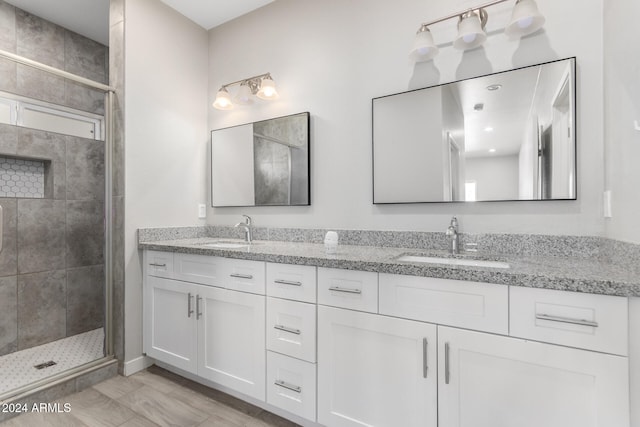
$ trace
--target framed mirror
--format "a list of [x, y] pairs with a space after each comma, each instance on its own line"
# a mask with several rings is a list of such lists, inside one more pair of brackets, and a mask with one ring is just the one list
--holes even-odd
[[211, 131], [211, 193], [212, 207], [247, 206], [281, 206], [310, 205], [310, 118], [307, 112]]
[[575, 57], [445, 84], [372, 99], [373, 147], [373, 204], [402, 203], [536, 200], [576, 200], [576, 128]]

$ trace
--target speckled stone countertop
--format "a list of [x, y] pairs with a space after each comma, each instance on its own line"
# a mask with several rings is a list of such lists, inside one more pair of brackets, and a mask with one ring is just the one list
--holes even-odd
[[[340, 245], [336, 255], [326, 255], [323, 244], [273, 241], [256, 241], [249, 247], [234, 249], [211, 248], [204, 245], [221, 239], [208, 237], [186, 239], [139, 242], [139, 249], [165, 251], [281, 263], [377, 272], [480, 282], [619, 296], [640, 296], [640, 265], [630, 260], [614, 262], [599, 259], [540, 256], [496, 256], [474, 253], [457, 257], [508, 262], [509, 269], [405, 262], [396, 261], [397, 257], [407, 254], [446, 257], [447, 253], [442, 251], [386, 247]], [[233, 239], [222, 239], [227, 242]]]

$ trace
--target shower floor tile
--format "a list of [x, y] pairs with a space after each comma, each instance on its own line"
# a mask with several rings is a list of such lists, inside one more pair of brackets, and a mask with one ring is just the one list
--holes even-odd
[[[16, 352], [0, 357], [0, 395], [15, 389], [103, 357], [104, 334], [103, 327], [94, 330], [21, 351]], [[33, 366], [44, 364], [52, 360], [56, 364], [42, 369], [37, 369]]]

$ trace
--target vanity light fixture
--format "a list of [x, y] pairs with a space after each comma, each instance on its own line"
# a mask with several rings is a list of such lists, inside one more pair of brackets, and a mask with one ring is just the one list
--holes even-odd
[[[274, 100], [278, 98], [278, 94], [276, 90], [274, 81], [268, 72], [263, 74], [229, 83], [222, 86], [217, 93], [213, 106], [217, 109], [225, 110], [229, 110], [233, 108], [234, 104], [243, 105], [250, 105], [254, 103], [254, 96], [266, 100]], [[239, 88], [233, 100], [227, 89], [229, 86], [239, 85]]]
[[[410, 59], [415, 62], [421, 62], [433, 59], [439, 50], [433, 39], [429, 26], [454, 18], [458, 18], [458, 34], [452, 45], [457, 49], [470, 50], [482, 45], [486, 39], [485, 27], [488, 19], [487, 7], [513, 0], [495, 0], [477, 7], [470, 8], [465, 11], [455, 13], [421, 25], [415, 37], [413, 46], [409, 55]], [[511, 19], [504, 32], [510, 37], [521, 37], [536, 32], [545, 24], [545, 18], [538, 10], [535, 0], [516, 0], [512, 13]]]

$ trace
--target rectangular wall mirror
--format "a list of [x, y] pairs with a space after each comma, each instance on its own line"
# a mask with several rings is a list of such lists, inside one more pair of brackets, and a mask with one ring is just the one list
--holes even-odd
[[212, 207], [247, 206], [277, 206], [310, 205], [310, 185], [309, 112], [292, 115], [211, 131], [211, 177]]
[[372, 99], [373, 141], [373, 200], [375, 204], [398, 203], [536, 200], [576, 200], [575, 57], [407, 92]]

